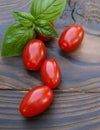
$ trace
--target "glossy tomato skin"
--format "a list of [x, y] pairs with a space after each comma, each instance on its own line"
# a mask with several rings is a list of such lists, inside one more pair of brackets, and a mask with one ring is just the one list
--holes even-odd
[[30, 41], [29, 42], [25, 47], [23, 53], [23, 60], [24, 66], [27, 68], [25, 69], [31, 70], [35, 70], [33, 71], [39, 70], [42, 64], [42, 63], [44, 60], [46, 56], [46, 49], [44, 44], [41, 40], [35, 39]]
[[60, 48], [65, 51], [68, 52], [75, 50], [82, 42], [84, 35], [84, 30], [82, 26], [77, 24], [74, 24], [70, 26], [65, 29], [62, 33], [59, 39], [58, 43]]
[[50, 37], [43, 36], [36, 31], [35, 30], [36, 34], [36, 37], [41, 40], [47, 42], [49, 42], [53, 39]]
[[57, 88], [60, 83], [61, 75], [60, 69], [58, 64], [57, 63], [54, 59], [46, 59], [43, 63], [40, 70], [40, 73], [42, 80], [44, 83], [46, 85], [53, 89]]
[[42, 113], [43, 112], [49, 107], [53, 100], [54, 96], [53, 91], [47, 86], [38, 86], [34, 88], [27, 93], [22, 100], [20, 104], [19, 109], [20, 113], [25, 117], [30, 117], [37, 116], [37, 115]]
[[[47, 37], [40, 34], [36, 31], [35, 30], [36, 34], [36, 37], [41, 40], [45, 42], [50, 42], [52, 39], [52, 37]], [[54, 23], [53, 22], [49, 23], [52, 25], [50, 26], [54, 26]]]

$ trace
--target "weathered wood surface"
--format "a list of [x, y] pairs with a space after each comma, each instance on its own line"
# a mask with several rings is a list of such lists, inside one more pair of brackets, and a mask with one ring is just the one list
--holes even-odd
[[20, 114], [18, 110], [19, 103], [21, 99], [25, 94], [25, 92], [19, 91], [10, 91], [12, 90], [6, 91], [2, 90], [0, 93], [0, 130], [36, 130], [34, 129], [41, 130], [82, 130], [99, 130], [100, 128], [100, 94], [91, 94], [71, 93], [55, 93], [55, 96], [54, 101], [49, 109], [45, 112], [39, 116], [30, 119], [26, 119], [20, 116]]
[[[99, 15], [95, 14], [95, 15], [88, 18], [88, 14], [80, 19], [77, 11], [82, 3], [78, 2], [81, 0], [69, 0], [68, 2], [69, 4], [62, 17], [55, 22], [55, 27], [57, 28], [59, 35], [60, 35], [64, 28], [69, 25], [75, 22], [81, 23], [85, 29], [85, 37], [82, 44], [78, 49], [73, 52], [69, 53], [65, 53], [60, 50], [57, 43], [58, 39], [57, 38], [53, 39], [50, 43], [46, 44], [47, 50], [47, 58], [55, 58], [59, 64], [62, 74], [61, 83], [59, 87], [55, 92], [55, 98], [53, 103], [49, 109], [41, 115], [37, 117], [30, 119], [24, 119], [20, 114], [18, 110], [19, 105], [20, 101], [27, 91], [33, 87], [43, 84], [40, 77], [39, 72], [30, 72], [25, 69], [22, 62], [21, 56], [9, 58], [0, 58], [0, 130], [25, 130], [31, 130], [35, 129], [40, 130], [81, 130], [79, 129], [86, 130], [100, 130], [100, 34], [99, 30], [100, 28], [99, 24], [100, 22]], [[11, 15], [12, 10], [29, 11], [30, 1], [26, 0], [21, 1], [19, 0], [14, 1], [10, 0], [0, 0], [0, 48], [4, 33], [9, 24], [14, 21]], [[100, 7], [99, 9], [100, 4], [95, 3], [96, 0], [92, 1], [93, 3], [87, 0], [88, 7], [92, 7], [94, 5], [100, 15]], [[89, 22], [93, 17], [98, 23], [92, 24], [91, 21], [87, 29], [87, 17]], [[92, 28], [93, 27], [91, 31], [87, 31]]]

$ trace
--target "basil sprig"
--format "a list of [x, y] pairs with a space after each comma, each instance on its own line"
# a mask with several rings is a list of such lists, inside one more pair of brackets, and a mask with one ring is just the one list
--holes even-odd
[[49, 37], [56, 37], [57, 35], [57, 33], [53, 26], [50, 25], [50, 21], [51, 22], [57, 19], [62, 13], [66, 5], [66, 0], [33, 0], [32, 3], [30, 10], [30, 13], [14, 11], [13, 12], [12, 14], [15, 19], [15, 22], [9, 26], [5, 33], [2, 44], [1, 56], [6, 57], [16, 56], [22, 53], [23, 50], [25, 45], [26, 45], [28, 41], [35, 38], [35, 30], [41, 34], [41, 35]]
[[3, 42], [2, 47], [2, 56], [6, 57], [15, 56], [21, 54], [25, 45], [26, 45], [26, 43], [34, 37], [34, 29], [32, 28], [28, 28], [23, 26], [19, 23], [15, 23], [17, 22], [14, 23], [8, 27], [8, 29], [6, 31]]
[[49, 37], [57, 37], [58, 35], [56, 31], [52, 25], [47, 21], [42, 20], [38, 20], [35, 22], [36, 28], [35, 26], [36, 31], [40, 33], [41, 35]]
[[32, 5], [30, 11], [33, 16], [37, 19], [39, 19], [46, 20], [50, 22], [56, 20], [58, 17], [59, 19], [59, 17], [62, 13], [66, 5], [66, 0], [33, 0]]
[[25, 12], [21, 12], [13, 11], [12, 15], [14, 16], [15, 20], [22, 24], [23, 26], [30, 27], [32, 26], [35, 19], [34, 18], [31, 14]]

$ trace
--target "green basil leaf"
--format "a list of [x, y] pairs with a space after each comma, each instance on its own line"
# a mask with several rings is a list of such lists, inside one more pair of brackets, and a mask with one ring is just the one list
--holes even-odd
[[13, 24], [9, 26], [4, 36], [3, 42], [2, 45], [1, 55], [4, 57], [16, 56], [22, 53], [24, 47], [27, 43], [28, 41], [32, 39], [35, 35], [34, 35], [35, 33], [33, 29], [34, 28], [29, 28], [25, 27], [18, 23], [13, 23]]
[[49, 22], [42, 20], [40, 21], [35, 22], [36, 26], [35, 24], [35, 30], [43, 36], [51, 37], [55, 37], [59, 35], [57, 33], [53, 26], [51, 26]]
[[58, 17], [59, 19], [59, 17], [62, 13], [66, 5], [66, 0], [33, 0], [32, 5], [30, 10], [32, 15], [34, 16], [36, 20], [39, 19], [47, 20], [47, 21], [51, 22], [57, 19]]
[[13, 11], [12, 14], [16, 20], [17, 21], [24, 26], [29, 27], [31, 27], [34, 21], [34, 17], [30, 14], [25, 12], [21, 12]]

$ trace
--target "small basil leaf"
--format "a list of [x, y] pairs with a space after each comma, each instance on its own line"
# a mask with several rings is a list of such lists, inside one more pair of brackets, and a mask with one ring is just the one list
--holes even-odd
[[57, 19], [58, 17], [59, 19], [59, 17], [62, 13], [66, 5], [66, 0], [33, 0], [32, 5], [30, 10], [32, 15], [37, 19], [41, 19], [46, 20], [50, 22], [51, 22]]
[[17, 21], [24, 26], [29, 27], [31, 27], [34, 21], [34, 17], [30, 14], [25, 12], [21, 12], [13, 11], [12, 14], [16, 20]]
[[58, 36], [56, 31], [53, 26], [49, 25], [51, 24], [46, 21], [40, 20], [35, 23], [36, 25], [35, 26], [35, 30], [43, 36], [51, 37], [55, 37]]
[[22, 53], [24, 47], [27, 43], [27, 42], [33, 38], [34, 36], [34, 32], [32, 28], [29, 28], [25, 27], [18, 23], [13, 23], [13, 24], [9, 26], [4, 36], [3, 42], [2, 45], [1, 55], [4, 57], [16, 56]]

